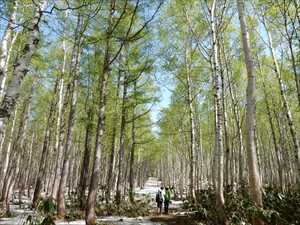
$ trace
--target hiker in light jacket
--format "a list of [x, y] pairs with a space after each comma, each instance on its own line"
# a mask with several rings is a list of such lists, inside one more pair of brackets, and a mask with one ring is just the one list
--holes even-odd
[[157, 210], [157, 214], [161, 214], [162, 212], [162, 205], [164, 201], [164, 196], [163, 189], [165, 188], [161, 187], [158, 191], [156, 195]]

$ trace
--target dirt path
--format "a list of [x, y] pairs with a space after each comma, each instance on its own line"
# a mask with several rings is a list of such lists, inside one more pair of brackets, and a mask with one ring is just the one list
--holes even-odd
[[[197, 224], [190, 217], [178, 215], [175, 213], [181, 211], [182, 201], [172, 201], [172, 204], [170, 206], [171, 215], [161, 215], [159, 216], [155, 214], [156, 209], [155, 196], [157, 191], [161, 184], [161, 183], [157, 178], [153, 178], [153, 177], [148, 179], [143, 188], [136, 190], [136, 195], [137, 199], [142, 199], [150, 197], [151, 201], [150, 205], [153, 207], [153, 212], [150, 216], [146, 217], [142, 217], [132, 218], [116, 216], [98, 218], [98, 222], [105, 224], [116, 225], [192, 225]], [[9, 218], [0, 218], [0, 225], [19, 225], [23, 224], [29, 214], [35, 214], [26, 207], [26, 209], [19, 209], [19, 206], [12, 204], [12, 210], [13, 216]], [[57, 221], [56, 224], [59, 225], [85, 225], [85, 220], [78, 220], [70, 222], [64, 221]], [[26, 202], [26, 206], [30, 206], [30, 199], [25, 198], [23, 202]]]
[[156, 223], [163, 224], [161, 223], [168, 225], [196, 225], [200, 223], [193, 218], [188, 216], [184, 216], [172, 215], [172, 214], [170, 215], [154, 216], [150, 218], [151, 221]]

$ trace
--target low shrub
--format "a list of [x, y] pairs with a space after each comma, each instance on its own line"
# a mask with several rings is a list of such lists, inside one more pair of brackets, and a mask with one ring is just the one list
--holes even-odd
[[37, 206], [37, 212], [34, 216], [30, 215], [28, 215], [26, 221], [22, 224], [25, 225], [55, 225], [55, 218], [54, 216], [56, 212], [56, 205], [54, 199], [50, 198], [46, 198], [44, 199], [40, 199]]
[[96, 205], [96, 214], [99, 216], [110, 216], [114, 215], [131, 217], [146, 216], [150, 214], [151, 208], [148, 201], [145, 201], [137, 200], [132, 203], [128, 201], [123, 201], [118, 205], [113, 202], [112, 203], [108, 203], [102, 202]]
[[[300, 193], [291, 191], [284, 193], [278, 191], [274, 189], [269, 188], [264, 191], [263, 199], [264, 209], [259, 208], [254, 205], [247, 193], [229, 190], [225, 194], [225, 213], [230, 225], [241, 224], [248, 225], [253, 218], [260, 218], [267, 224], [277, 225], [300, 224]], [[212, 225], [216, 217], [215, 196], [215, 191], [212, 189], [197, 191], [196, 194], [196, 202], [192, 204], [188, 202], [184, 202], [184, 207], [188, 209], [198, 211], [197, 216], [199, 220], [208, 220]]]
[[37, 208], [38, 212], [42, 214], [43, 215], [53, 215], [55, 214], [57, 210], [56, 203], [54, 199], [50, 197], [50, 198], [41, 199], [38, 204]]

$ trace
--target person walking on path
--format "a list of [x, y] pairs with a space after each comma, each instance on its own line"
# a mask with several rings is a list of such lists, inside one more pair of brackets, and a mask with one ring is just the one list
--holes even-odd
[[168, 214], [169, 206], [171, 198], [171, 193], [168, 187], [165, 188], [164, 201], [164, 208], [165, 214]]
[[161, 187], [158, 191], [156, 195], [157, 210], [157, 214], [161, 214], [162, 212], [162, 205], [164, 201], [164, 197], [163, 190], [165, 188]]

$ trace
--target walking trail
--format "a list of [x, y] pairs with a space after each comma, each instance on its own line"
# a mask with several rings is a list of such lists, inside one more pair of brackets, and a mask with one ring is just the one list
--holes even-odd
[[[192, 224], [192, 221], [178, 213], [180, 211], [182, 202], [178, 201], [172, 201], [170, 208], [171, 213], [168, 215], [156, 215], [155, 210], [156, 205], [155, 200], [155, 196], [158, 189], [161, 185], [161, 182], [156, 178], [150, 177], [146, 182], [143, 188], [136, 190], [136, 198], [138, 199], [151, 198], [151, 204], [153, 211], [150, 216], [144, 217], [130, 218], [126, 217], [114, 216], [101, 217], [96, 220], [100, 223], [111, 225], [168, 225], [166, 224], [181, 225]], [[11, 207], [12, 217], [8, 218], [0, 218], [0, 225], [23, 225], [28, 215], [34, 215], [33, 211], [29, 209], [30, 200], [24, 197], [23, 201], [24, 203], [22, 210], [13, 200]], [[60, 221], [56, 222], [56, 225], [84, 225], [86, 221], [82, 220], [77, 220], [72, 222]]]

